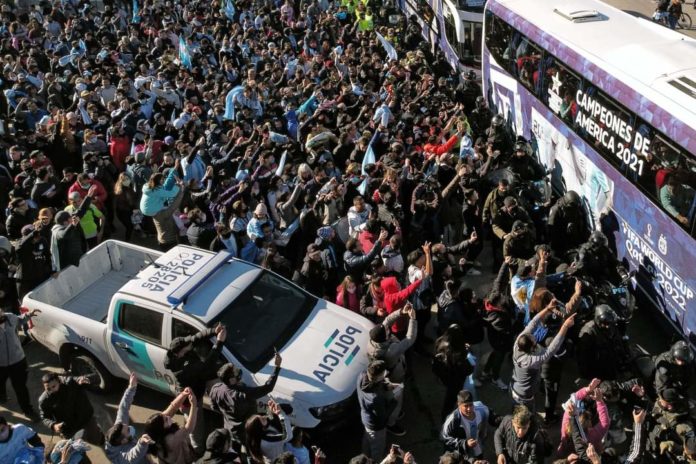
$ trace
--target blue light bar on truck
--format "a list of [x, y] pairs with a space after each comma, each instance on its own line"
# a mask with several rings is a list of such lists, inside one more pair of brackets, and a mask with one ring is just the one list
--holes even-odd
[[174, 307], [182, 303], [190, 295], [196, 290], [209, 278], [226, 263], [233, 258], [233, 255], [227, 251], [224, 250], [217, 253], [218, 254], [205, 264], [194, 274], [187, 279], [175, 290], [167, 297], [167, 302]]

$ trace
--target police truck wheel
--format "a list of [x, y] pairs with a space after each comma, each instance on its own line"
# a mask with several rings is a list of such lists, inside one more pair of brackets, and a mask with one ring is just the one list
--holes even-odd
[[114, 381], [113, 377], [101, 363], [88, 354], [77, 352], [70, 358], [70, 374], [76, 377], [85, 376], [90, 379], [90, 384], [88, 388], [96, 392], [107, 393], [112, 389]]

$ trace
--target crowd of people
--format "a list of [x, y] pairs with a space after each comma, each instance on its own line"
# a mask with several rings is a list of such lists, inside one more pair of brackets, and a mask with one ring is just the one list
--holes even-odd
[[[20, 0], [0, 3], [2, 75], [0, 79], [0, 203], [6, 206], [0, 243], [0, 402], [6, 402], [8, 378], [28, 424], [10, 423], [0, 416], [0, 462], [86, 463], [89, 446], [103, 447], [112, 463], [304, 463], [332, 460], [310, 444], [310, 434], [290, 423], [287, 411], [270, 400], [264, 414], [257, 413], [257, 402], [272, 392], [283, 362], [276, 354], [274, 373], [263, 386], [244, 384], [239, 366], [215, 364], [227, 330], [222, 326], [173, 341], [167, 352], [167, 368], [174, 373], [180, 394], [139, 431], [128, 419], [138, 380], [132, 375], [113, 424], [97, 424], [85, 388], [91, 379], [46, 373], [37, 413], [27, 388], [28, 365], [19, 335], [39, 313], [20, 314], [19, 301], [33, 288], [70, 266], [79, 266], [81, 255], [113, 236], [166, 250], [181, 243], [230, 254], [281, 274], [313, 294], [372, 320], [367, 368], [356, 380], [364, 452], [349, 462], [415, 463], [416, 455], [387, 444], [387, 436], [405, 436], [403, 402], [410, 389], [413, 356], [425, 356], [445, 390], [441, 410], [442, 464], [529, 464], [547, 461], [592, 463], [696, 461], [696, 412], [690, 399], [693, 353], [682, 340], [654, 359], [639, 354], [625, 336], [631, 313], [597, 297], [598, 283], [622, 286], [628, 279], [604, 233], [591, 230], [580, 196], [571, 190], [556, 200], [534, 197], [531, 186], [547, 175], [526, 139], [512, 136], [504, 117], [489, 109], [473, 72], [461, 74], [425, 44], [418, 19], [400, 16], [394, 4], [356, 0], [214, 0], [108, 2]], [[558, 397], [564, 368], [577, 363], [580, 388], [568, 399]], [[494, 410], [479, 401], [480, 388], [507, 391], [510, 407]], [[200, 409], [206, 394], [223, 419], [209, 435]], [[476, 295], [470, 280], [489, 269], [495, 277], [486, 295]], [[49, 449], [28, 423], [39, 422], [61, 440]], [[200, 340], [217, 340], [205, 358], [195, 348]], [[560, 427], [561, 442], [550, 441], [550, 427]], [[506, 379], [502, 366], [512, 361], [512, 377]], [[173, 419], [180, 411], [186, 417], [183, 425]], [[218, 379], [208, 392], [205, 382]]]

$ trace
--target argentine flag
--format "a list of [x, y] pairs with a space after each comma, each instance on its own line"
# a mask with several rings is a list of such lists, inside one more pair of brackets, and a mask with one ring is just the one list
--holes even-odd
[[233, 0], [225, 0], [225, 3], [223, 11], [225, 15], [230, 21], [234, 21], [234, 18], [236, 13], [236, 9], [235, 9]]
[[132, 16], [131, 23], [135, 24], [139, 24], [141, 20], [139, 12], [139, 6], [137, 0], [133, 0], [132, 5]]
[[390, 42], [383, 36], [379, 32], [375, 32], [379, 41], [383, 47], [387, 54], [390, 60], [398, 60], [398, 55], [396, 50]]
[[[366, 167], [371, 164], [376, 164], [376, 157], [374, 152], [372, 146], [374, 142], [379, 135], [379, 131], [376, 131], [370, 142], [368, 146], [362, 162], [361, 169], [361, 175], [367, 175], [366, 171]], [[368, 183], [368, 178], [366, 177], [359, 186], [358, 189], [361, 195], [365, 196]]]
[[228, 92], [225, 101], [225, 111], [222, 119], [229, 120], [234, 120], [235, 116], [234, 98], [239, 94], [243, 92], [244, 88], [243, 86], [236, 86]]
[[78, 43], [78, 47], [72, 49], [69, 54], [59, 58], [58, 63], [61, 67], [64, 67], [71, 63], [76, 65], [75, 60], [85, 55], [87, 51], [87, 48], [85, 43], [81, 38]]
[[180, 36], [179, 43], [179, 60], [182, 66], [185, 66], [188, 70], [192, 69], [192, 63], [189, 46], [184, 38]]

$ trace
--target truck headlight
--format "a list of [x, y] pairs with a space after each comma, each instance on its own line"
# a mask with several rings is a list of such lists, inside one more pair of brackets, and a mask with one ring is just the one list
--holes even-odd
[[324, 406], [309, 408], [309, 412], [316, 418], [323, 421], [334, 419], [344, 415], [351, 407], [354, 403], [356, 399], [356, 395], [352, 395], [347, 398], [339, 402]]

